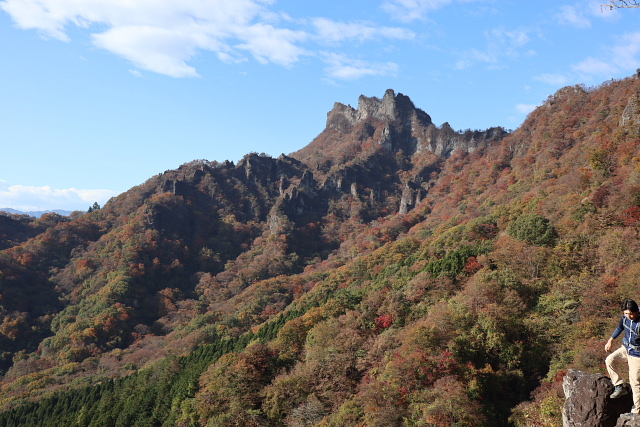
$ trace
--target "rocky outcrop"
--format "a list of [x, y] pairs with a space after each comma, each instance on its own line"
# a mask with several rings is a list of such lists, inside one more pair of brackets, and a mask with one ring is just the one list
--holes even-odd
[[295, 157], [310, 164], [319, 160], [337, 163], [342, 163], [360, 155], [364, 150], [371, 154], [371, 147], [376, 147], [386, 153], [394, 154], [401, 150], [407, 156], [421, 155], [423, 153], [432, 153], [447, 158], [456, 150], [462, 150], [468, 154], [491, 143], [501, 141], [508, 133], [503, 128], [492, 128], [486, 131], [476, 131], [456, 132], [447, 122], [438, 128], [427, 113], [415, 106], [409, 97], [388, 88], [382, 99], [360, 95], [357, 109], [337, 102], [327, 116], [326, 128], [311, 144], [294, 154]]
[[[266, 154], [250, 153], [237, 163], [197, 161], [181, 166], [177, 171], [168, 171], [160, 176], [160, 191], [191, 199], [197, 199], [209, 209], [216, 210], [230, 200], [244, 199], [235, 212], [237, 219], [265, 221], [275, 205], [279, 214], [298, 224], [320, 220], [330, 205], [345, 197], [365, 208], [361, 214], [370, 214], [372, 218], [391, 212], [409, 213], [428, 193], [430, 187], [435, 181], [447, 157], [457, 150], [469, 153], [493, 143], [498, 143], [508, 133], [499, 128], [481, 132], [456, 132], [446, 122], [440, 129], [433, 124], [429, 115], [415, 106], [409, 97], [389, 89], [382, 98], [359, 96], [358, 109], [337, 102], [327, 116], [327, 125], [323, 133], [304, 149], [290, 156], [282, 155], [275, 159]], [[171, 212], [159, 208], [148, 211], [148, 222], [157, 228], [169, 230], [175, 228], [172, 223], [189, 225], [189, 219], [172, 217]], [[280, 229], [275, 219], [269, 224], [273, 230]], [[433, 153], [443, 159], [434, 158]]]
[[[388, 203], [384, 210], [408, 213], [418, 205], [428, 192], [431, 185], [436, 179], [444, 163], [454, 152], [471, 153], [499, 143], [509, 133], [500, 127], [483, 131], [456, 131], [446, 122], [440, 127], [434, 125], [429, 115], [415, 106], [409, 97], [388, 88], [382, 98], [359, 96], [357, 109], [337, 102], [327, 116], [326, 129], [307, 146], [291, 156], [307, 165], [313, 176], [317, 191], [309, 191], [312, 186], [301, 184], [297, 190], [287, 192], [285, 185], [280, 188], [280, 195], [288, 195], [289, 201], [285, 204], [296, 209], [285, 209], [286, 213], [293, 212], [303, 213], [310, 205], [309, 200], [299, 196], [317, 194], [319, 198], [327, 200], [336, 199], [348, 194], [369, 206]], [[401, 171], [404, 179], [398, 178]]]
[[432, 124], [430, 116], [422, 110], [416, 108], [410, 98], [400, 93], [397, 96], [392, 89], [388, 89], [382, 99], [360, 95], [358, 103], [358, 109], [356, 113], [356, 120], [361, 121], [370, 119], [380, 121], [401, 121], [410, 126], [428, 126]]
[[357, 121], [357, 112], [352, 106], [336, 102], [332, 110], [327, 115], [327, 119], [326, 128], [330, 130], [335, 130], [339, 132], [350, 132]]
[[635, 92], [630, 98], [622, 114], [620, 122], [620, 126], [624, 126], [628, 125], [635, 126], [640, 126], [640, 93]]
[[640, 427], [640, 415], [634, 414], [624, 414], [619, 417], [615, 427]]
[[429, 127], [424, 135], [417, 138], [416, 152], [420, 153], [425, 152], [431, 152], [447, 159], [455, 151], [460, 150], [465, 153], [471, 153], [492, 143], [501, 140], [508, 135], [508, 132], [499, 127], [491, 128], [485, 131], [468, 131], [461, 133], [454, 131], [448, 123], [444, 123], [440, 129], [433, 126]]
[[[582, 371], [570, 369], [562, 382], [566, 399], [563, 411], [563, 427], [616, 427], [621, 415], [630, 412], [632, 405], [631, 393], [616, 399], [612, 399], [608, 396], [612, 393], [614, 387], [610, 379], [605, 374], [589, 374]], [[624, 419], [632, 420], [637, 423], [637, 416], [630, 416]], [[637, 424], [621, 424], [630, 427]]]

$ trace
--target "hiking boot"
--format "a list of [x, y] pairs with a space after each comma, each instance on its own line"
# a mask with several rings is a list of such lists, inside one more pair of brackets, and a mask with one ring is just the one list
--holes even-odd
[[613, 392], [609, 397], [613, 399], [618, 398], [624, 395], [628, 394], [628, 392], [626, 388], [622, 385], [617, 385], [619, 386], [616, 386]]

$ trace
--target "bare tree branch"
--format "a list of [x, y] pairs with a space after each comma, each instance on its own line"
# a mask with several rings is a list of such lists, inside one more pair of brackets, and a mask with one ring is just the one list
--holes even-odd
[[607, 8], [610, 10], [622, 8], [640, 8], [640, 0], [609, 0], [609, 2], [601, 5], [601, 8]]

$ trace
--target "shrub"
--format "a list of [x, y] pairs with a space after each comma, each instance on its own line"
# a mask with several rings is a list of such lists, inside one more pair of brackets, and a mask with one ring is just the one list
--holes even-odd
[[516, 239], [533, 245], [542, 246], [552, 246], [557, 238], [557, 234], [554, 228], [551, 224], [549, 220], [542, 215], [537, 213], [530, 213], [522, 215], [510, 224], [508, 228], [508, 234], [512, 237]]

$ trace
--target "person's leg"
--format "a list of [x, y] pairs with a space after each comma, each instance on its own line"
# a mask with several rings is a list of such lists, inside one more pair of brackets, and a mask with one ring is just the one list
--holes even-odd
[[629, 379], [633, 395], [634, 406], [632, 410], [633, 413], [638, 413], [640, 410], [640, 357], [628, 356], [629, 374]]
[[616, 362], [624, 360], [627, 360], [627, 352], [626, 347], [622, 346], [608, 356], [605, 361], [606, 367], [610, 378], [614, 386], [623, 385], [624, 381], [621, 375], [617, 371]]

